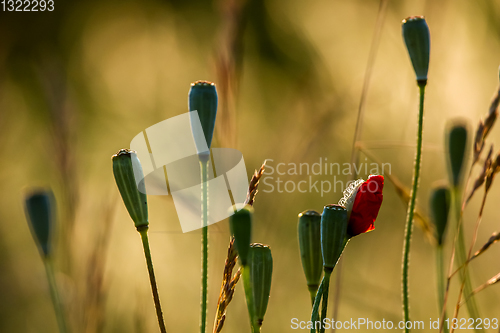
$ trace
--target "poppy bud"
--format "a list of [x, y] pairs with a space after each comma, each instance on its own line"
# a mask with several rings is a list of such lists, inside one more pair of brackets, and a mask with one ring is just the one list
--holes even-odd
[[321, 250], [321, 214], [313, 210], [308, 210], [299, 214], [298, 227], [298, 234], [302, 265], [305, 274], [308, 287], [310, 291], [315, 293], [319, 286], [323, 269], [323, 266]]
[[260, 327], [262, 324], [267, 308], [271, 288], [273, 265], [273, 260], [271, 250], [268, 246], [261, 244], [255, 243], [250, 246], [249, 258], [250, 278], [252, 289], [254, 309], [253, 315], [254, 313], [253, 323]]
[[468, 131], [466, 125], [457, 123], [453, 125], [448, 129], [447, 138], [447, 159], [451, 181], [451, 184], [455, 187], [459, 186], [461, 182], [462, 178], [464, 162], [467, 157], [468, 135]]
[[435, 234], [436, 240], [439, 246], [443, 245], [448, 218], [450, 207], [450, 198], [451, 194], [449, 188], [446, 186], [439, 186], [434, 188], [431, 195], [430, 208], [432, 219], [431, 219], [434, 224], [435, 228]]
[[[218, 98], [215, 84], [207, 81], [197, 81], [191, 84], [188, 100], [188, 105], [189, 111], [197, 111], [207, 146], [210, 149], [213, 136], [217, 112]], [[192, 129], [198, 128], [197, 126], [193, 126], [192, 122]], [[190, 121], [194, 121], [192, 117]], [[194, 133], [195, 137], [197, 133]]]
[[416, 76], [418, 84], [425, 86], [427, 82], [427, 77], [429, 64], [430, 50], [430, 34], [428, 26], [424, 17], [422, 16], [412, 16], [414, 17], [409, 17], [403, 20], [402, 31], [403, 36]]
[[376, 219], [383, 200], [383, 195], [384, 177], [380, 175], [370, 175], [366, 181], [360, 179], [352, 183], [344, 192], [344, 197], [339, 201], [339, 205], [343, 206], [347, 209], [348, 215], [348, 224], [347, 237], [351, 238], [357, 235], [371, 231], [375, 229], [374, 223]]
[[347, 216], [347, 210], [343, 207], [339, 205], [326, 205], [324, 208], [321, 218], [321, 245], [324, 268], [333, 270], [346, 244], [346, 236], [348, 219]]
[[144, 178], [141, 165], [135, 151], [127, 149], [121, 149], [118, 153], [112, 156], [113, 168], [114, 177], [122, 198], [128, 211], [130, 216], [134, 222], [135, 226], [138, 230], [141, 228], [147, 228], [149, 223], [148, 220], [147, 195], [142, 192], [146, 191], [139, 191], [135, 180]]
[[234, 238], [234, 243], [242, 266], [246, 266], [247, 264], [251, 240], [252, 226], [252, 222], [253, 208], [247, 204], [245, 207], [237, 211], [232, 215], [231, 215], [229, 220], [230, 230], [231, 233]]
[[25, 211], [32, 235], [39, 248], [40, 252], [43, 257], [48, 257], [51, 253], [51, 242], [52, 230], [54, 227], [55, 222], [54, 213], [55, 208], [54, 205], [54, 198], [51, 190], [37, 190], [27, 195], [25, 201]]

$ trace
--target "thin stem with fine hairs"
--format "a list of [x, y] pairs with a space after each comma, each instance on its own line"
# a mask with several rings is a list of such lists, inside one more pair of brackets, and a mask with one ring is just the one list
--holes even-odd
[[159, 296], [155, 277], [151, 255], [149, 244], [147, 230], [148, 232], [148, 226], [142, 227], [137, 228], [138, 232], [140, 233], [144, 250], [146, 260], [148, 269], [151, 287], [155, 305], [156, 313], [160, 330], [161, 333], [166, 333], [166, 328], [164, 322]]
[[201, 195], [202, 221], [202, 269], [201, 302], [201, 312], [200, 333], [206, 333], [207, 309], [208, 280], [208, 172], [209, 158], [205, 159], [200, 156], [201, 174], [201, 181], [202, 191]]
[[[412, 190], [410, 196], [410, 201], [408, 207], [405, 231], [402, 266], [402, 288], [403, 308], [404, 322], [410, 322], [409, 305], [409, 288], [408, 283], [409, 263], [410, 247], [413, 228], [413, 220], [420, 175], [420, 171], [422, 155], [423, 118], [425, 91], [425, 83], [419, 83], [419, 90], [420, 96], [419, 109], [416, 152], [413, 175]], [[405, 326], [405, 332], [407, 333], [411, 331]]]

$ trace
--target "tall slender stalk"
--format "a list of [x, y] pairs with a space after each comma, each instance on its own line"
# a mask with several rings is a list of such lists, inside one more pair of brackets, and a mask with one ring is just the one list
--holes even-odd
[[141, 236], [143, 247], [148, 269], [151, 287], [155, 305], [156, 313], [160, 330], [162, 333], [166, 333], [166, 328], [164, 322], [160, 301], [156, 281], [153, 266], [149, 244], [147, 230], [148, 232], [148, 226], [142, 227], [137, 228], [137, 229]]
[[[438, 304], [438, 308], [440, 315], [442, 309], [444, 309], [445, 304], [444, 300], [445, 294], [445, 282], [444, 269], [443, 246], [439, 244], [436, 248], [436, 274], [437, 282]], [[447, 316], [446, 314], [446, 310], [444, 310], [444, 316], [443, 320], [446, 320]], [[448, 329], [446, 325], [444, 327], [444, 332], [447, 333]]]
[[[419, 182], [421, 165], [422, 153], [423, 115], [424, 109], [425, 87], [426, 83], [419, 83], [419, 91], [420, 97], [419, 108], [416, 152], [413, 175], [412, 188], [407, 214], [404, 243], [403, 251], [402, 272], [402, 287], [403, 309], [403, 313], [405, 322], [410, 321], [409, 306], [409, 288], [408, 283], [409, 263], [410, 247], [413, 228], [413, 219], [416, 200]], [[410, 332], [410, 329], [405, 328], [405, 332]]]
[[202, 273], [201, 296], [201, 312], [200, 333], [206, 333], [207, 309], [208, 278], [208, 172], [209, 158], [205, 158], [200, 155], [201, 177], [201, 181], [202, 191], [201, 195], [202, 221]]
[[65, 333], [69, 332], [67, 326], [64, 313], [63, 306], [59, 294], [55, 277], [53, 265], [52, 258], [48, 257], [44, 257], [44, 264], [47, 276], [52, 301], [55, 312], [60, 333]]
[[315, 333], [316, 331], [315, 326], [316, 328], [316, 323], [318, 318], [319, 312], [319, 308], [323, 295], [323, 290], [325, 282], [325, 276], [323, 276], [323, 278], [317, 292], [313, 306], [311, 317], [312, 327], [310, 333]]
[[329, 287], [331, 275], [333, 271], [333, 270], [329, 269], [325, 269], [324, 273], [325, 279], [324, 278], [323, 294], [322, 307], [321, 320], [321, 324], [320, 333], [325, 333], [324, 320], [327, 316], [328, 299], [329, 293]]

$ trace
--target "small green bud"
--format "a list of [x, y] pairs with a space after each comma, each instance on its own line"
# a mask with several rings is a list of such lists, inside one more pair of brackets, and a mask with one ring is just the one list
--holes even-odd
[[55, 223], [54, 213], [55, 209], [55, 202], [53, 194], [51, 190], [41, 189], [43, 190], [36, 190], [26, 195], [25, 204], [25, 211], [32, 235], [39, 248], [42, 257], [48, 257], [51, 253], [51, 241], [52, 233]]
[[234, 239], [234, 243], [242, 266], [246, 266], [248, 261], [248, 256], [250, 248], [252, 229], [252, 224], [253, 208], [247, 204], [246, 206], [231, 215], [229, 219], [230, 231]]
[[333, 270], [341, 255], [345, 246], [347, 237], [347, 226], [348, 224], [347, 211], [343, 206], [337, 205], [326, 205], [321, 218], [321, 245], [323, 260], [323, 264], [324, 268]]
[[257, 324], [258, 327], [262, 326], [262, 323], [266, 312], [270, 294], [273, 266], [273, 260], [270, 247], [261, 244], [255, 243], [250, 246], [249, 258], [250, 278], [252, 289], [254, 309], [254, 318], [253, 323]]
[[432, 191], [430, 203], [431, 219], [434, 224], [435, 228], [435, 235], [437, 243], [441, 246], [443, 244], [448, 218], [450, 207], [450, 200], [451, 194], [449, 188], [446, 186], [437, 186]]
[[402, 32], [407, 49], [415, 72], [417, 81], [419, 85], [426, 85], [429, 64], [430, 52], [430, 34], [428, 26], [424, 17], [422, 16], [415, 16], [413, 17], [409, 17], [404, 20], [403, 19]]
[[121, 149], [118, 153], [112, 156], [113, 168], [114, 177], [124, 203], [137, 229], [142, 229], [147, 228], [149, 224], [148, 219], [147, 197], [145, 193], [139, 191], [136, 183], [136, 179], [144, 179], [142, 168], [136, 152], [128, 149]]
[[319, 286], [323, 270], [323, 264], [321, 250], [321, 214], [313, 210], [309, 210], [303, 212], [298, 215], [298, 235], [301, 258], [303, 268], [306, 278], [308, 287], [315, 292]]
[[197, 81], [191, 84], [188, 100], [188, 105], [189, 111], [197, 111], [200, 120], [207, 146], [210, 149], [213, 136], [216, 118], [218, 102], [218, 98], [215, 84], [207, 81]]
[[463, 123], [457, 123], [449, 127], [446, 138], [447, 144], [447, 160], [449, 168], [449, 172], [451, 180], [451, 184], [455, 187], [459, 186], [462, 181], [463, 170], [468, 150], [468, 131], [467, 126]]

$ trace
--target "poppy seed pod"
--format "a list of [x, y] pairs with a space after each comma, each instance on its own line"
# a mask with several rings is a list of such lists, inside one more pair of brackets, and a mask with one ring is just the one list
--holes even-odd
[[446, 139], [447, 143], [447, 160], [449, 168], [450, 178], [451, 183], [454, 187], [458, 187], [461, 183], [464, 163], [467, 157], [468, 135], [468, 131], [466, 125], [457, 123], [451, 126], [448, 131]]
[[149, 224], [148, 218], [147, 195], [139, 191], [136, 184], [135, 175], [140, 179], [144, 178], [141, 164], [134, 150], [122, 149], [112, 157], [114, 177], [124, 203], [137, 229], [147, 228]]
[[250, 247], [252, 230], [252, 222], [253, 208], [247, 204], [246, 206], [231, 215], [229, 220], [230, 230], [231, 233], [234, 238], [234, 243], [242, 266], [246, 266], [248, 259], [248, 255]]
[[430, 54], [430, 34], [428, 26], [424, 17], [422, 16], [412, 16], [414, 17], [409, 17], [403, 20], [402, 29], [402, 33], [415, 73], [418, 84], [425, 86], [427, 82], [427, 78]]
[[54, 205], [54, 198], [51, 190], [37, 190], [26, 195], [25, 204], [25, 211], [32, 235], [35, 241], [39, 247], [40, 253], [43, 257], [48, 257], [51, 253], [51, 237], [55, 222], [54, 213], [55, 208]]
[[432, 219], [431, 219], [434, 224], [435, 228], [435, 235], [437, 243], [440, 247], [443, 244], [444, 240], [450, 207], [450, 198], [451, 194], [449, 188], [446, 186], [439, 186], [434, 188], [431, 195], [430, 208]]
[[[213, 136], [216, 118], [218, 102], [218, 98], [215, 84], [207, 81], [195, 81], [191, 86], [188, 97], [188, 105], [189, 111], [197, 111], [207, 146], [210, 149]], [[197, 128], [192, 124], [192, 129]], [[194, 121], [192, 117], [190, 121]]]
[[272, 279], [273, 261], [271, 250], [268, 246], [261, 244], [255, 243], [251, 245], [249, 255], [250, 280], [252, 288], [254, 311], [254, 317], [253, 322], [259, 327], [261, 326], [266, 312], [269, 299]]
[[323, 264], [321, 250], [321, 214], [313, 210], [309, 210], [303, 212], [298, 215], [298, 235], [301, 258], [303, 269], [307, 280], [307, 284], [311, 291], [315, 292], [319, 286], [323, 269]]
[[321, 245], [323, 261], [323, 265], [325, 269], [333, 270], [344, 248], [346, 243], [347, 225], [348, 221], [347, 214], [347, 210], [343, 207], [339, 205], [326, 205], [324, 208], [321, 218]]

